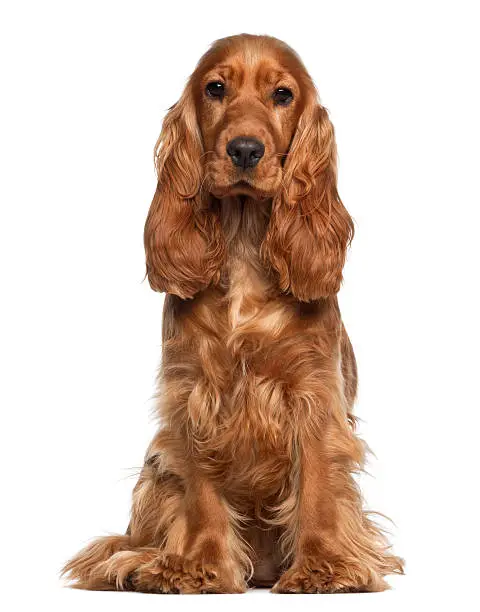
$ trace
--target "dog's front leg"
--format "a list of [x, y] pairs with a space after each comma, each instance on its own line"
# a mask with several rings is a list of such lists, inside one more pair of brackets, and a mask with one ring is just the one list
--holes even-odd
[[383, 534], [363, 510], [360, 493], [352, 476], [352, 471], [358, 470], [363, 458], [363, 444], [354, 434], [345, 417], [339, 413], [330, 415], [322, 425], [304, 427], [299, 436], [298, 463], [298, 477], [293, 495], [295, 499], [289, 523], [286, 527], [286, 542], [290, 544], [291, 566], [280, 578], [272, 590], [282, 593], [321, 593], [379, 591], [389, 587], [383, 578], [385, 574], [402, 571], [402, 561], [389, 553]]
[[76, 587], [99, 590], [123, 589], [157, 593], [234, 593], [246, 590], [245, 579], [249, 562], [242, 541], [235, 532], [234, 521], [229, 508], [209, 479], [196, 468], [183, 471], [181, 476], [165, 470], [155, 460], [162, 447], [157, 441], [163, 437], [159, 435], [151, 448], [152, 454], [148, 457], [134, 492], [131, 519], [126, 535], [98, 538], [67, 563], [64, 571]]
[[184, 496], [176, 510], [173, 522], [168, 527], [161, 551], [146, 559], [146, 563], [139, 565], [131, 576], [132, 585], [135, 590], [151, 592], [208, 593], [237, 593], [245, 591], [246, 557], [242, 543], [235, 531], [231, 514], [228, 506], [209, 479], [196, 468], [192, 466], [184, 477]]

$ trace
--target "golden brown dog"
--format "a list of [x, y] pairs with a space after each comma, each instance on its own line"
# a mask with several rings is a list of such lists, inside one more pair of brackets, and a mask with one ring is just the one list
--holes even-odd
[[298, 56], [283, 42], [266, 36], [241, 35], [219, 40], [201, 59], [179, 102], [168, 113], [156, 149], [158, 184], [144, 230], [148, 278], [153, 289], [166, 292], [163, 332], [163, 355], [158, 408], [161, 425], [146, 454], [145, 463], [133, 495], [131, 518], [126, 534], [97, 539], [67, 564], [64, 570], [77, 587], [93, 589], [127, 589], [161, 593], [243, 592], [249, 584], [272, 586], [275, 592], [323, 593], [385, 590], [385, 574], [402, 572], [402, 561], [391, 553], [383, 535], [362, 508], [362, 498], [352, 474], [362, 468], [364, 445], [354, 433], [353, 404], [357, 387], [354, 353], [341, 319], [337, 300], [347, 248], [353, 234], [353, 224], [337, 193], [335, 136], [327, 112], [319, 103], [314, 85]]

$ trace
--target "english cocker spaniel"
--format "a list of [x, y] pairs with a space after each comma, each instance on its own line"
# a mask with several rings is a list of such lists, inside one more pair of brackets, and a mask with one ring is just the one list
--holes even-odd
[[296, 53], [283, 42], [267, 36], [239, 35], [217, 41], [199, 62], [178, 103], [168, 111], [155, 151], [158, 182], [145, 226], [146, 267], [151, 288], [166, 293], [163, 324], [163, 356], [159, 387], [159, 429], [150, 445], [134, 492], [130, 523], [125, 534], [98, 538], [63, 568], [75, 587], [91, 589], [119, 589], [166, 593], [240, 593], [250, 585], [271, 586], [278, 593], [324, 593], [384, 590], [388, 573], [403, 573], [402, 561], [391, 553], [384, 534], [362, 507], [362, 499], [353, 474], [361, 469], [366, 448], [356, 434], [352, 411], [357, 385], [355, 357], [336, 302], [347, 248], [353, 236], [353, 223], [337, 192], [335, 134], [326, 110], [319, 102], [313, 82]]

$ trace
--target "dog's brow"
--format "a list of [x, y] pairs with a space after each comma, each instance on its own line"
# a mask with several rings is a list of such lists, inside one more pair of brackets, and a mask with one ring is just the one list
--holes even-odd
[[211, 69], [206, 73], [205, 78], [212, 78], [217, 74], [223, 78], [227, 79], [231, 78], [234, 72], [234, 68], [229, 64], [217, 64]]
[[288, 85], [292, 83], [292, 82], [296, 82], [293, 76], [289, 72], [282, 70], [270, 69], [267, 73], [265, 79], [268, 83], [279, 85], [281, 84]]

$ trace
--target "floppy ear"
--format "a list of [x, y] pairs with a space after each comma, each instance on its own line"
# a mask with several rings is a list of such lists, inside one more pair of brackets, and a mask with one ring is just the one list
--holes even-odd
[[179, 102], [170, 109], [164, 121], [162, 132], [156, 144], [155, 153], [158, 183], [145, 225], [144, 238], [147, 274], [152, 289], [172, 293], [184, 299], [190, 298], [213, 282], [218, 280], [224, 252], [224, 242], [217, 214], [209, 204], [209, 196], [201, 194], [203, 171], [202, 155], [203, 149], [194, 104], [187, 89]]
[[270, 222], [262, 248], [263, 255], [277, 273], [280, 290], [291, 293], [298, 299], [306, 302], [336, 294], [340, 287], [347, 248], [353, 236], [353, 222], [341, 201], [337, 192], [336, 149], [333, 127], [324, 108], [317, 104], [312, 104], [303, 111], [285, 164], [283, 190], [274, 198]]

